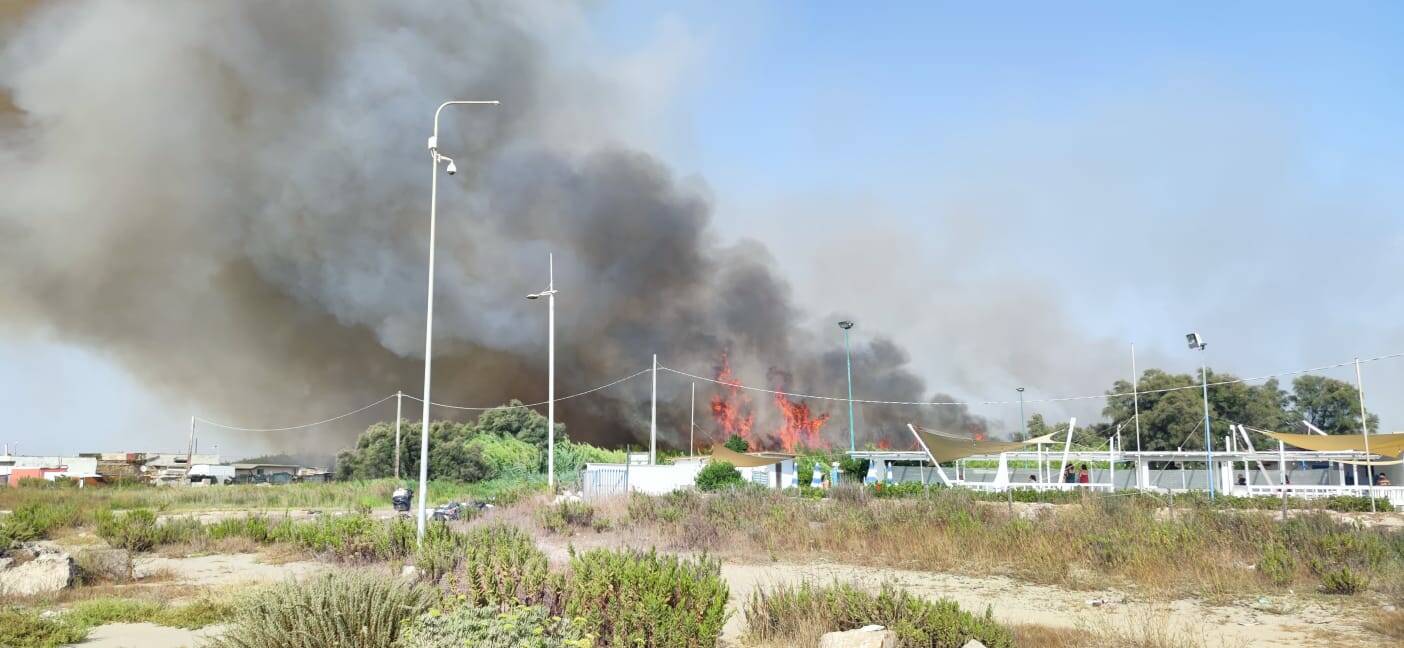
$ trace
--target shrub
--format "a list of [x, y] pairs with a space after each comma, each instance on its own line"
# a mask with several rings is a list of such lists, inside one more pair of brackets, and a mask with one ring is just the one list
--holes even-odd
[[700, 470], [695, 479], [695, 483], [698, 489], [704, 491], [714, 491], [729, 487], [738, 486], [745, 483], [740, 474], [731, 463], [723, 461], [714, 461], [709, 463]]
[[1271, 543], [1264, 546], [1261, 557], [1257, 565], [1258, 573], [1274, 585], [1283, 586], [1291, 584], [1295, 579], [1297, 562], [1293, 555], [1283, 546], [1278, 543]]
[[728, 588], [720, 575], [720, 563], [705, 556], [694, 561], [650, 552], [595, 550], [574, 556], [561, 594], [563, 613], [608, 646], [695, 647], [714, 647], [725, 621]]
[[369, 572], [344, 571], [328, 574], [301, 582], [288, 582], [258, 590], [237, 604], [229, 628], [212, 646], [228, 648], [321, 648], [329, 646], [343, 646], [359, 648], [392, 648], [399, 639], [407, 623], [427, 610], [439, 600], [437, 590], [427, 585], [415, 584]]
[[542, 461], [538, 449], [530, 443], [511, 437], [503, 437], [492, 434], [479, 434], [467, 442], [468, 451], [479, 454], [489, 470], [488, 477], [501, 476], [513, 476], [520, 477], [535, 472]]
[[549, 572], [547, 557], [534, 543], [530, 537], [517, 528], [504, 525], [494, 525], [472, 529], [462, 539], [463, 550], [457, 566], [448, 579], [448, 589], [462, 597], [466, 605], [473, 607], [493, 607], [504, 609], [520, 605], [555, 604], [558, 579]]
[[52, 648], [82, 641], [87, 635], [87, 629], [66, 622], [62, 617], [41, 617], [37, 611], [17, 608], [0, 607], [0, 646], [11, 647]]
[[573, 528], [591, 528], [595, 512], [593, 507], [588, 503], [581, 501], [565, 500], [539, 510], [538, 517], [542, 527], [550, 533], [557, 534], [568, 531]]
[[1370, 580], [1368, 575], [1360, 571], [1354, 570], [1349, 567], [1343, 566], [1332, 569], [1318, 567], [1314, 569], [1318, 572], [1322, 581], [1322, 591], [1331, 594], [1351, 595], [1363, 591], [1369, 586]]
[[740, 436], [733, 433], [723, 444], [724, 447], [733, 451], [740, 453], [744, 453], [749, 451], [750, 445], [748, 441]]
[[464, 537], [454, 532], [443, 522], [434, 522], [427, 527], [423, 540], [414, 552], [414, 564], [423, 580], [437, 582], [457, 566], [463, 549]]
[[992, 648], [1011, 648], [1014, 643], [1010, 630], [994, 622], [988, 609], [982, 617], [961, 610], [955, 602], [947, 600], [927, 601], [886, 584], [875, 594], [841, 583], [823, 586], [810, 583], [796, 585], [780, 585], [770, 590], [760, 589], [753, 593], [743, 609], [751, 639], [791, 645], [813, 644], [824, 632], [848, 630], [871, 624], [883, 625], [897, 634], [901, 648], [959, 648], [972, 639]]
[[76, 503], [66, 502], [50, 504], [42, 504], [38, 502], [27, 502], [18, 506], [8, 515], [0, 518], [0, 550], [6, 549], [13, 543], [30, 541], [45, 538], [56, 528], [78, 526], [82, 521], [82, 514]]
[[130, 551], [145, 551], [156, 545], [160, 538], [154, 513], [147, 509], [136, 509], [120, 515], [105, 511], [98, 512], [96, 533], [112, 547], [126, 549]]
[[401, 644], [401, 648], [461, 648], [468, 645], [477, 648], [586, 648], [594, 645], [593, 639], [570, 621], [553, 616], [545, 609], [538, 606], [513, 608], [505, 611], [494, 608], [458, 606], [446, 611], [433, 610], [420, 616], [407, 626]]

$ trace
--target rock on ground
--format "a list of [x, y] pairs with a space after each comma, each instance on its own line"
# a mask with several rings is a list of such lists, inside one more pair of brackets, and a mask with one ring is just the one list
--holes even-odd
[[[74, 574], [73, 561], [69, 554], [59, 549], [53, 543], [32, 543], [16, 551], [11, 557], [16, 559], [7, 567], [0, 571], [0, 594], [11, 596], [25, 596], [62, 590], [72, 584]], [[21, 559], [28, 556], [28, 560]]]
[[134, 573], [133, 559], [130, 552], [124, 549], [91, 549], [79, 553], [75, 560], [79, 576], [86, 582], [106, 581], [113, 582], [124, 582], [132, 580]]
[[897, 644], [896, 634], [879, 626], [867, 626], [863, 628], [848, 631], [827, 633], [821, 637], [819, 648], [896, 648]]

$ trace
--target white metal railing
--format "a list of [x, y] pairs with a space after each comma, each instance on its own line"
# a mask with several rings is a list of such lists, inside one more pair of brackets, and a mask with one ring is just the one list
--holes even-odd
[[[1404, 486], [1325, 485], [1286, 485], [1286, 490], [1289, 497], [1312, 499], [1336, 496], [1357, 496], [1364, 497], [1371, 496], [1389, 501], [1393, 506], [1404, 507]], [[1283, 490], [1282, 486], [1271, 485], [1231, 486], [1230, 494], [1236, 495], [1241, 494], [1256, 496], [1280, 496]]]

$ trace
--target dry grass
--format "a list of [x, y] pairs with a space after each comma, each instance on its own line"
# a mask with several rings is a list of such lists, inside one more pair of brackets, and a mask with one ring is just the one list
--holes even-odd
[[[1225, 601], [1240, 595], [1320, 587], [1325, 574], [1345, 568], [1373, 574], [1376, 589], [1383, 589], [1404, 575], [1404, 531], [1364, 528], [1335, 521], [1323, 513], [1295, 517], [1284, 525], [1266, 513], [1181, 510], [1172, 521], [1158, 515], [1156, 503], [1127, 497], [1090, 497], [1085, 505], [1045, 509], [1027, 516], [1011, 515], [1005, 507], [986, 506], [960, 491], [933, 491], [930, 496], [896, 500], [855, 497], [813, 501], [771, 492], [746, 489], [709, 496], [684, 492], [662, 497], [634, 496], [629, 503], [630, 530], [656, 533], [668, 547], [753, 559], [826, 560], [843, 563], [986, 575], [999, 574], [1076, 589], [1136, 586], [1149, 593]], [[1268, 569], [1258, 569], [1270, 545], [1285, 550]]]
[[1366, 629], [1394, 639], [1404, 640], [1404, 610], [1396, 608], [1392, 610], [1381, 608], [1368, 616], [1364, 624]]
[[1116, 646], [1120, 648], [1229, 648], [1240, 644], [1227, 643], [1221, 638], [1210, 644], [1201, 633], [1174, 630], [1169, 627], [1167, 619], [1162, 617], [1147, 617], [1133, 620], [1121, 626], [1109, 621], [1094, 625], [1083, 624], [1076, 628], [1057, 628], [1048, 626], [1029, 624], [1012, 626], [1016, 648], [1082, 648], [1088, 646]]

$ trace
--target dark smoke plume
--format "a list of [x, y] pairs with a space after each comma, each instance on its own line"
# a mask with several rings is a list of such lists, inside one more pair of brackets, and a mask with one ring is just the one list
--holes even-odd
[[[441, 178], [435, 400], [477, 404], [545, 397], [544, 310], [521, 295], [544, 287], [547, 252], [555, 252], [558, 300], [558, 386], [565, 394], [645, 368], [654, 351], [669, 365], [701, 371], [729, 348], [741, 379], [761, 385], [770, 366], [790, 371], [797, 389], [824, 394], [844, 393], [843, 352], [799, 329], [800, 312], [760, 244], [723, 242], [709, 227], [711, 204], [705, 189], [677, 180], [656, 158], [616, 143], [608, 129], [609, 73], [572, 60], [570, 47], [584, 20], [574, 7], [550, 3], [454, 2], [351, 3], [307, 0], [299, 3], [82, 1], [23, 6], [4, 14], [0, 90], [0, 316], [7, 325], [39, 328], [113, 358], [148, 385], [237, 424], [274, 426], [349, 409], [401, 388], [417, 394], [420, 383], [430, 162], [424, 148], [433, 108], [445, 98], [497, 98], [502, 107], [446, 110], [439, 148], [459, 161], [460, 175]], [[560, 413], [576, 438], [615, 445], [647, 433], [647, 380], [562, 405]], [[855, 349], [854, 368], [867, 395], [919, 401], [926, 392], [901, 349], [881, 338]], [[687, 383], [664, 375], [661, 422], [673, 440], [686, 428]], [[865, 408], [865, 425], [889, 430], [907, 422], [910, 410]], [[813, 404], [836, 415], [826, 430], [836, 438], [845, 421], [838, 403]], [[282, 435], [267, 444], [292, 449], [313, 445], [314, 439]], [[363, 418], [324, 433], [344, 442]], [[958, 412], [951, 425], [981, 424]]]

